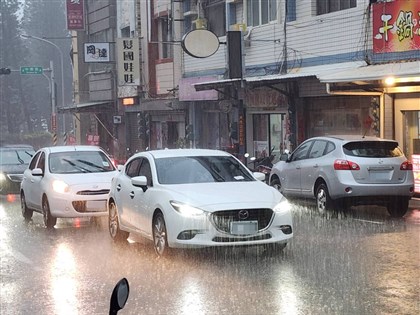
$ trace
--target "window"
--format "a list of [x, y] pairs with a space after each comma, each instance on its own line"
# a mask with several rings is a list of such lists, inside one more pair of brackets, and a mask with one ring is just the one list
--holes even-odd
[[135, 159], [129, 163], [126, 168], [126, 175], [131, 178], [137, 176], [138, 174], [139, 168], [141, 163], [141, 159]]
[[326, 141], [316, 140], [313, 145], [311, 149], [309, 154], [309, 158], [318, 158], [322, 156], [323, 156], [327, 143]]
[[208, 3], [205, 7], [205, 16], [207, 20], [207, 29], [211, 31], [218, 36], [226, 36], [226, 21], [225, 14], [226, 16], [225, 3], [218, 1], [214, 1]]
[[247, 0], [246, 4], [247, 16], [247, 26], [255, 26], [267, 24], [272, 21], [277, 21], [277, 7], [276, 0]]
[[304, 143], [297, 148], [293, 155], [291, 159], [293, 161], [302, 160], [307, 158], [309, 150], [313, 142], [314, 141], [310, 141], [305, 143]]
[[161, 59], [168, 58], [173, 58], [172, 39], [172, 26], [171, 21], [168, 16], [165, 16], [160, 18], [161, 34], [161, 46], [160, 57]]
[[328, 13], [347, 9], [351, 8], [356, 7], [356, 0], [317, 0], [317, 15], [325, 14]]
[[139, 176], [145, 176], [147, 179], [147, 184], [149, 187], [153, 186], [152, 175], [151, 169], [149, 161], [145, 158], [144, 158], [139, 171]]

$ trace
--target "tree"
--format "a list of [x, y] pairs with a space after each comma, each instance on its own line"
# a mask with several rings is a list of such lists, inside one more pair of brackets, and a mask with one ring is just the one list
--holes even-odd
[[20, 7], [20, 2], [17, 0], [0, 0], [0, 7], [0, 66], [12, 69], [11, 75], [4, 75], [0, 77], [0, 121], [1, 125], [0, 134], [3, 137], [8, 134], [18, 133], [31, 127], [25, 114], [24, 102], [22, 100], [22, 90], [19, 76], [15, 70], [18, 69], [19, 63], [23, 58], [22, 52], [23, 50], [19, 36], [20, 22], [18, 14]]
[[[23, 8], [22, 29], [22, 33], [46, 39], [59, 46], [63, 53], [65, 97], [67, 103], [72, 99], [72, 71], [69, 54], [71, 47], [71, 38], [66, 28], [65, 1], [63, 0], [42, 1], [36, 0], [26, 0]], [[53, 46], [38, 40], [30, 39], [26, 39], [24, 42], [27, 61], [26, 65], [41, 66], [45, 68], [49, 68], [50, 59], [54, 64], [54, 69], [57, 86], [57, 104], [61, 107], [61, 78], [60, 57], [58, 51]], [[50, 123], [51, 111], [51, 105], [47, 80], [43, 79], [36, 80], [33, 76], [27, 76], [23, 79], [29, 86], [27, 92], [31, 97], [30, 113], [34, 122], [41, 128], [42, 120], [46, 120]]]

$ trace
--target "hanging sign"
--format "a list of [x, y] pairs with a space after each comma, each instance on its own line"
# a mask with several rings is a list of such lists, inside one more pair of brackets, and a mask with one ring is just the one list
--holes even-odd
[[67, 25], [67, 29], [70, 30], [84, 30], [84, 0], [66, 0], [66, 7]]
[[140, 85], [140, 78], [139, 55], [139, 38], [117, 38], [117, 57], [118, 79], [118, 86], [136, 85]]

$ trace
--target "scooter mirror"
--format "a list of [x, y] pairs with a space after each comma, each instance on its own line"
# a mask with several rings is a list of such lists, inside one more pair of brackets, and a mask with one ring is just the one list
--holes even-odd
[[119, 310], [123, 309], [125, 305], [129, 295], [129, 284], [127, 279], [126, 278], [122, 278], [116, 285], [113, 290], [111, 297], [110, 304], [110, 310], [109, 315], [113, 315], [117, 314]]

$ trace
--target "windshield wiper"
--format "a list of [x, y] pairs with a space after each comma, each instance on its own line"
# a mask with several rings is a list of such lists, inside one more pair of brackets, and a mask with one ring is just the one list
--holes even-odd
[[88, 161], [84, 160], [82, 160], [78, 159], [77, 161], [81, 163], [85, 164], [89, 166], [94, 167], [103, 171], [105, 171], [108, 169], [104, 167], [103, 167]]
[[68, 163], [74, 167], [78, 170], [79, 170], [85, 173], [91, 173], [91, 171], [87, 169], [77, 165], [71, 161], [66, 159], [61, 159], [64, 161]]
[[16, 152], [17, 158], [19, 162], [19, 163], [24, 164], [25, 163], [23, 159], [22, 159], [17, 151]]
[[210, 167], [211, 174], [212, 174], [214, 178], [215, 176], [216, 181], [220, 182], [224, 182], [225, 180], [225, 179], [220, 173], [220, 171], [213, 163]]

